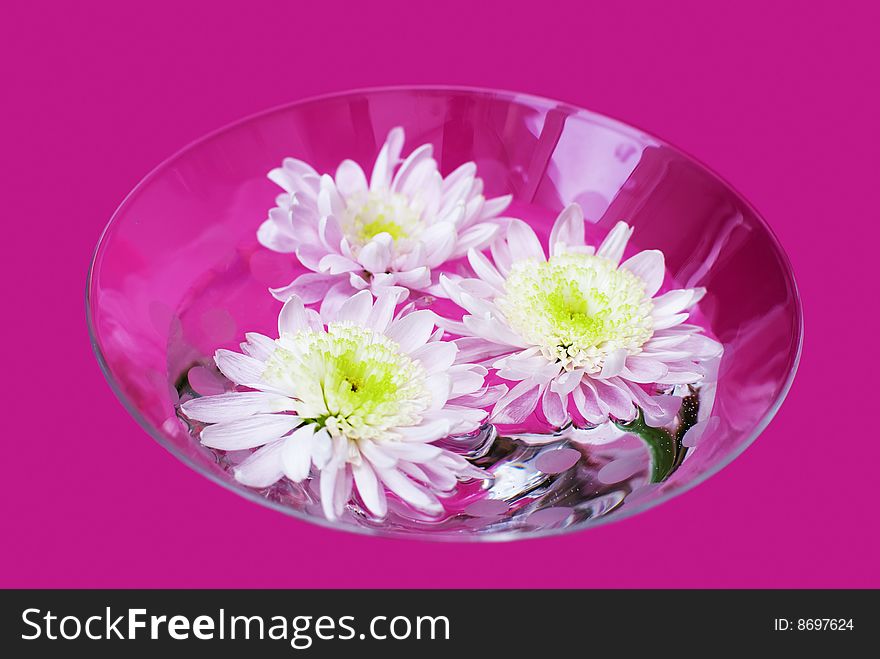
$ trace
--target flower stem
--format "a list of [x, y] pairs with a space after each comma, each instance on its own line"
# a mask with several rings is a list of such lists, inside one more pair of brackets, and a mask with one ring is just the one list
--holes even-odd
[[698, 414], [700, 407], [700, 402], [698, 393], [690, 386], [690, 395], [683, 398], [682, 405], [679, 412], [680, 422], [675, 433], [677, 452], [676, 459], [672, 471], [678, 468], [686, 455], [689, 448], [682, 445], [682, 441], [686, 432], [698, 422]]
[[637, 436], [646, 444], [651, 456], [651, 475], [650, 482], [655, 483], [661, 482], [671, 473], [676, 461], [677, 453], [677, 443], [675, 437], [665, 429], [650, 427], [645, 421], [643, 412], [639, 407], [637, 417], [630, 422], [624, 423], [615, 421], [615, 425], [620, 429], [626, 432]]
[[692, 391], [690, 395], [683, 399], [681, 410], [679, 414], [680, 421], [675, 431], [650, 426], [646, 423], [642, 409], [638, 407], [638, 413], [635, 419], [629, 422], [614, 422], [618, 428], [628, 433], [638, 436], [646, 445], [649, 450], [651, 458], [651, 475], [650, 482], [657, 483], [664, 481], [681, 463], [687, 452], [687, 448], [682, 445], [682, 440], [687, 430], [696, 423], [699, 406], [698, 394]]

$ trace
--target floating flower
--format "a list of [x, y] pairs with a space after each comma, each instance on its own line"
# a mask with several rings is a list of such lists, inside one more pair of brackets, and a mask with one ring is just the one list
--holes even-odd
[[357, 290], [369, 289], [375, 292], [392, 285], [422, 291], [437, 283], [431, 271], [446, 261], [463, 257], [470, 248], [484, 248], [499, 230], [499, 215], [509, 205], [510, 196], [484, 199], [482, 180], [476, 176], [476, 165], [471, 161], [460, 166], [444, 179], [439, 172], [430, 143], [420, 146], [401, 162], [404, 132], [400, 126], [391, 130], [378, 155], [369, 181], [360, 166], [352, 160], [342, 161], [334, 176], [318, 174], [310, 165], [292, 158], [285, 159], [281, 168], [273, 169], [268, 177], [285, 190], [258, 231], [258, 239], [264, 246], [282, 253], [295, 253], [301, 263], [312, 272], [299, 276], [291, 285], [271, 291], [280, 301], [297, 294], [307, 305], [321, 300], [324, 309], [333, 307]]
[[640, 407], [648, 421], [656, 425], [669, 422], [678, 410], [680, 397], [659, 394], [660, 388], [697, 383], [706, 375], [701, 362], [720, 355], [721, 345], [701, 334], [701, 327], [685, 323], [689, 310], [706, 292], [701, 288], [671, 290], [658, 296], [665, 274], [664, 255], [658, 250], [645, 250], [620, 263], [632, 230], [624, 221], [617, 224], [596, 251], [585, 244], [583, 212], [575, 203], [561, 212], [551, 231], [548, 259], [534, 231], [522, 221], [512, 220], [503, 239], [492, 244], [492, 261], [474, 249], [467, 256], [477, 278], [453, 279], [442, 275], [441, 283], [450, 298], [467, 311], [461, 322], [447, 321], [445, 327], [465, 337], [457, 341], [465, 359], [492, 363], [501, 378], [519, 382], [496, 404], [492, 417], [499, 423], [522, 422], [540, 403], [544, 416], [553, 425], [562, 426], [569, 420], [570, 400], [586, 422], [599, 425], [610, 418], [626, 421], [634, 419]]
[[385, 288], [374, 301], [370, 291], [358, 292], [327, 317], [305, 307], [300, 297], [290, 297], [279, 315], [279, 339], [248, 333], [241, 353], [219, 349], [214, 357], [219, 370], [235, 384], [251, 389], [195, 399], [181, 405], [187, 417], [209, 424], [200, 431], [203, 445], [225, 451], [258, 448], [235, 469], [235, 479], [249, 486], [266, 488], [285, 476], [298, 483], [314, 473], [320, 474], [320, 496], [326, 517], [337, 519], [355, 490], [366, 509], [379, 518], [386, 514], [386, 488], [418, 510], [438, 515], [443, 509], [436, 495], [453, 490], [459, 478], [481, 478], [484, 474], [457, 454], [432, 443], [447, 436], [476, 430], [487, 415], [478, 405], [491, 405], [505, 391], [484, 386], [485, 367], [471, 364], [456, 364], [457, 345], [440, 340], [432, 311], [420, 310], [393, 316], [398, 300], [406, 292], [399, 288]]

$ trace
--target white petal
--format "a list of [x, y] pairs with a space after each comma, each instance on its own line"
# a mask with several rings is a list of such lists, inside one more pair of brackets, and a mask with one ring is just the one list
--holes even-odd
[[457, 359], [458, 363], [469, 363], [483, 361], [481, 360], [497, 357], [511, 351], [510, 346], [491, 342], [479, 337], [473, 337], [467, 336], [453, 341], [458, 348], [458, 352]]
[[474, 162], [466, 162], [455, 169], [443, 180], [442, 191], [445, 197], [449, 196], [453, 201], [457, 201], [459, 197], [465, 196], [473, 186], [473, 182], [478, 168]]
[[473, 315], [469, 315], [464, 317], [462, 321], [469, 333], [475, 336], [480, 337], [492, 342], [511, 346], [522, 347], [526, 345], [522, 338], [512, 330], [505, 324], [494, 318], [481, 318]]
[[456, 256], [465, 254], [470, 249], [484, 249], [499, 232], [501, 227], [497, 223], [481, 222], [470, 227], [461, 232], [458, 237], [454, 254]]
[[370, 181], [370, 189], [375, 190], [389, 187], [391, 182], [391, 175], [399, 160], [405, 138], [404, 130], [400, 127], [394, 127], [389, 133], [377, 157], [372, 173]]
[[694, 289], [676, 289], [667, 292], [653, 299], [653, 309], [652, 313], [656, 316], [664, 316], [676, 314], [688, 308], [691, 304], [694, 297]]
[[277, 299], [281, 301], [285, 301], [294, 295], [300, 296], [304, 304], [311, 304], [323, 298], [331, 286], [337, 281], [335, 277], [320, 273], [306, 273], [296, 278], [292, 283], [285, 287], [270, 289], [270, 293]]
[[392, 319], [396, 306], [408, 292], [402, 287], [389, 286], [382, 289], [377, 293], [375, 302], [366, 324], [377, 333], [384, 333]]
[[[468, 477], [472, 473], [475, 468], [463, 457], [450, 451], [445, 450], [442, 455], [435, 460], [435, 466], [460, 472], [469, 472]], [[473, 476], [477, 478], [486, 478], [485, 474]], [[478, 473], [481, 471], [476, 469]]]
[[271, 180], [284, 189], [286, 193], [297, 198], [310, 205], [315, 205], [320, 182], [320, 176], [313, 170], [309, 173], [292, 173], [281, 168], [277, 168], [270, 171], [267, 176]]
[[282, 228], [273, 219], [268, 219], [261, 224], [257, 232], [257, 238], [259, 243], [267, 248], [280, 253], [290, 253], [295, 252], [299, 245], [299, 242], [291, 232]]
[[406, 192], [410, 195], [414, 202], [421, 205], [422, 216], [429, 218], [438, 218], [438, 214], [441, 198], [442, 176], [436, 168], [436, 163], [432, 163], [433, 168], [426, 168], [426, 174], [423, 178], [422, 188], [416, 190], [412, 189], [413, 179], [407, 181]]
[[534, 410], [537, 405], [541, 391], [540, 386], [535, 382], [528, 380], [523, 380], [511, 389], [502, 399], [497, 402], [492, 411], [491, 420], [500, 424], [518, 423], [526, 419]]
[[581, 386], [574, 389], [572, 393], [572, 398], [576, 407], [585, 420], [591, 423], [596, 424], [604, 422], [607, 418], [607, 410], [603, 408], [599, 402], [595, 389], [586, 381], [582, 379]]
[[431, 402], [430, 409], [437, 410], [443, 407], [446, 403], [450, 395], [451, 387], [451, 383], [449, 375], [442, 372], [431, 374], [425, 379], [424, 386], [430, 394], [431, 398]]
[[501, 274], [506, 277], [509, 274], [512, 261], [511, 253], [506, 240], [495, 240], [490, 245], [490, 250], [494, 264]]
[[322, 428], [315, 433], [313, 438], [312, 461], [318, 469], [323, 469], [328, 464], [332, 457], [333, 451], [333, 444], [329, 434], [325, 428]]
[[234, 468], [234, 475], [236, 480], [249, 487], [260, 488], [269, 487], [283, 477], [281, 458], [281, 452], [284, 444], [283, 440], [267, 444], [250, 455], [240, 464]]
[[424, 244], [425, 256], [425, 265], [431, 268], [436, 267], [447, 260], [455, 247], [456, 243], [456, 231], [455, 226], [447, 222], [438, 222], [424, 231], [420, 237], [420, 241]]
[[[469, 200], [465, 205], [463, 216], [456, 225], [463, 228], [471, 225], [471, 224], [481, 213], [484, 202], [485, 201], [482, 195], [476, 195]], [[479, 183], [480, 179], [475, 179], [475, 187], [479, 187]]]
[[406, 442], [388, 442], [385, 446], [385, 450], [401, 459], [416, 463], [428, 462], [438, 457], [443, 453], [443, 449], [430, 443]]
[[342, 162], [337, 169], [335, 177], [336, 186], [344, 197], [348, 197], [367, 190], [367, 179], [361, 167], [354, 161], [347, 159]]
[[701, 381], [704, 377], [703, 373], [695, 369], [691, 371], [670, 371], [661, 378], [660, 378], [655, 381], [660, 384], [668, 384], [672, 385], [685, 384], [692, 384]]
[[559, 366], [555, 365], [538, 352], [539, 348], [533, 348], [507, 356], [496, 361], [491, 365], [497, 370], [497, 374], [504, 379], [515, 380], [522, 380], [529, 379], [543, 371], [545, 366], [549, 366], [547, 373], [551, 378], [559, 372]]
[[455, 397], [475, 392], [481, 389], [484, 385], [485, 377], [487, 373], [487, 369], [473, 365], [460, 364], [460, 365], [450, 367], [447, 371], [449, 374], [452, 382], [450, 396]]
[[458, 405], [469, 407], [474, 407], [485, 408], [491, 406], [503, 397], [509, 390], [507, 386], [503, 384], [500, 384], [482, 388], [474, 393], [461, 395], [451, 399], [447, 402], [447, 406]]
[[[595, 387], [597, 394], [603, 405], [607, 407], [610, 414], [620, 419], [628, 420], [633, 418], [635, 414], [635, 407], [632, 400], [632, 395], [629, 388], [623, 382], [619, 387], [615, 379], [610, 380], [592, 380], [591, 384]], [[639, 385], [633, 385], [636, 389]]]
[[433, 332], [435, 316], [430, 310], [417, 310], [392, 322], [385, 334], [398, 344], [404, 353], [410, 353], [419, 347], [425, 344]]
[[307, 320], [309, 328], [316, 331], [323, 331], [324, 327], [324, 322], [317, 310], [313, 309], [306, 309]]
[[251, 385], [259, 382], [265, 369], [264, 363], [249, 356], [223, 349], [218, 349], [215, 354], [214, 359], [219, 370], [230, 380], [241, 385]]
[[544, 390], [542, 398], [542, 410], [547, 421], [552, 425], [558, 427], [562, 427], [568, 421], [568, 415], [566, 407], [567, 401], [567, 397], [563, 397], [548, 386]]
[[336, 254], [328, 254], [319, 261], [319, 267], [321, 271], [334, 275], [363, 270], [362, 265], [346, 257]]
[[294, 406], [293, 401], [287, 397], [272, 393], [256, 391], [254, 392], [231, 392], [194, 399], [186, 402], [181, 407], [186, 416], [192, 419], [207, 423], [216, 423], [230, 421], [261, 413], [272, 413], [292, 410]]
[[439, 410], [426, 412], [425, 416], [429, 419], [429, 415], [436, 414], [440, 418], [446, 419], [450, 424], [450, 430], [448, 434], [464, 434], [469, 433], [477, 429], [485, 420], [488, 415], [486, 411], [482, 409], [475, 409], [471, 407], [463, 407], [447, 404], [443, 409]]
[[451, 470], [434, 464], [427, 463], [420, 466], [430, 480], [431, 486], [434, 489], [441, 492], [449, 492], [453, 490], [459, 481]]
[[596, 253], [598, 256], [607, 258], [616, 264], [619, 263], [633, 230], [627, 223], [620, 221], [614, 227], [601, 244]]
[[507, 209], [511, 202], [513, 197], [510, 194], [485, 200], [480, 213], [480, 219], [491, 219], [499, 215]]
[[321, 301], [320, 306], [320, 312], [321, 316], [328, 317], [333, 317], [343, 302], [349, 298], [354, 291], [349, 281], [341, 280], [337, 279], [337, 283], [332, 286], [327, 292]]
[[376, 469], [392, 468], [397, 462], [396, 458], [384, 452], [378, 444], [370, 440], [362, 440], [358, 442], [358, 447], [362, 455], [370, 461]]
[[332, 177], [326, 174], [321, 177], [320, 184], [320, 190], [317, 197], [317, 205], [320, 216], [334, 215], [341, 218], [345, 211], [345, 203], [338, 190]]
[[458, 349], [455, 344], [449, 342], [437, 341], [439, 342], [427, 343], [410, 353], [410, 357], [414, 360], [418, 361], [429, 375], [435, 373], [448, 371], [455, 361]]
[[334, 503], [336, 480], [340, 477], [344, 467], [334, 463], [321, 471], [319, 489], [322, 507], [325, 517], [329, 520], [333, 521], [338, 517]]
[[302, 423], [302, 419], [295, 415], [279, 414], [259, 414], [234, 421], [221, 423], [205, 427], [201, 433], [201, 441], [205, 446], [227, 451], [251, 448], [263, 445], [280, 438]]
[[462, 291], [460, 284], [462, 277], [455, 275], [449, 275], [445, 273], [440, 273], [438, 279], [438, 287], [443, 293], [443, 297], [447, 297], [453, 301], [458, 305], [461, 306], [460, 300]]
[[552, 381], [551, 388], [562, 396], [565, 397], [573, 391], [580, 383], [583, 377], [583, 370], [574, 370], [563, 373]]
[[[644, 412], [646, 421], [650, 425], [654, 425], [657, 419], [663, 417], [667, 416], [667, 411], [671, 400], [673, 405], [680, 405], [681, 398], [673, 396], [651, 396], [640, 386], [636, 383], [628, 382], [618, 379], [621, 385], [620, 389], [626, 388], [627, 394], [631, 399], [634, 404], [639, 406]], [[626, 418], [631, 418], [635, 416], [635, 409], [634, 407], [631, 416]], [[624, 418], [616, 414], [619, 418]]]
[[633, 382], [644, 383], [658, 383], [667, 374], [668, 370], [667, 366], [658, 360], [647, 356], [630, 356], [626, 358], [626, 362], [621, 374], [623, 378]]
[[309, 328], [309, 319], [304, 306], [302, 299], [297, 296], [294, 296], [286, 301], [278, 317], [278, 325], [279, 337], [286, 333], [293, 334], [301, 330]]
[[644, 282], [646, 295], [652, 298], [660, 288], [662, 284], [665, 274], [665, 265], [664, 256], [662, 252], [658, 250], [646, 250], [638, 253], [621, 264], [621, 267], [628, 270], [639, 278]]
[[682, 313], [680, 314], [658, 316], [657, 314], [652, 314], [654, 322], [653, 323], [653, 327], [654, 331], [657, 331], [670, 328], [679, 325], [689, 318], [689, 313]]
[[493, 294], [493, 289], [480, 280], [469, 279], [459, 281], [458, 286], [460, 291], [458, 303], [470, 314], [481, 319], [491, 319], [496, 320], [497, 312], [497, 308], [493, 302], [488, 301]]
[[342, 255], [350, 259], [354, 260], [354, 254], [352, 250], [351, 246], [347, 238], [343, 236], [340, 240], [338, 252]]
[[695, 287], [691, 289], [694, 293], [694, 297], [692, 301], [691, 300], [691, 305], [696, 304], [703, 299], [707, 292], [707, 289], [704, 287]]
[[443, 512], [443, 507], [435, 497], [423, 488], [417, 485], [411, 480], [396, 469], [378, 470], [380, 478], [392, 492], [417, 509], [434, 514], [439, 514]]
[[302, 179], [317, 178], [318, 174], [311, 166], [300, 160], [293, 158], [285, 158], [282, 162], [282, 167], [271, 170], [268, 174], [268, 178], [290, 193], [297, 192], [300, 188], [290, 186], [291, 179]]
[[646, 423], [653, 427], [661, 427], [666, 426], [673, 421], [680, 409], [682, 401], [680, 397], [668, 395], [652, 396], [653, 406], [647, 406], [643, 408], [645, 416]]
[[566, 247], [580, 247], [584, 245], [584, 218], [582, 209], [579, 204], [574, 203], [566, 207], [557, 218], [550, 232], [549, 242], [550, 254], [554, 255], [564, 252]]
[[376, 236], [362, 248], [358, 254], [358, 260], [365, 270], [371, 273], [384, 273], [388, 268], [391, 257], [391, 251], [385, 241], [378, 240], [379, 236], [385, 236], [390, 237], [387, 233], [383, 233]]
[[302, 176], [308, 176], [310, 175], [317, 176], [316, 170], [310, 165], [304, 161], [291, 157], [283, 158], [282, 167], [285, 172], [295, 174]]
[[442, 191], [443, 186], [441, 182], [441, 197], [439, 201], [436, 217], [439, 220], [451, 222], [459, 229], [464, 228], [469, 225], [465, 220], [465, 214], [467, 211], [467, 191], [473, 188], [473, 179], [459, 181], [454, 188], [447, 191]]
[[365, 325], [372, 309], [373, 296], [369, 291], [363, 290], [355, 294], [342, 303], [335, 315], [335, 320], [342, 322], [347, 321], [359, 325]]
[[334, 509], [337, 516], [341, 516], [343, 513], [347, 504], [351, 498], [353, 479], [350, 465], [345, 464], [341, 469], [336, 481], [336, 485], [334, 489]]
[[368, 461], [362, 460], [361, 462], [352, 466], [352, 470], [356, 488], [360, 497], [368, 511], [377, 517], [381, 518], [385, 516], [387, 512], [387, 502], [383, 486], [379, 482], [374, 470]]
[[391, 184], [391, 188], [392, 192], [400, 192], [407, 194], [412, 188], [407, 186], [411, 177], [413, 179], [412, 184], [417, 189], [422, 186], [419, 185], [423, 177], [427, 175], [426, 169], [436, 169], [436, 164], [432, 160], [433, 148], [431, 144], [425, 144], [413, 150], [400, 166], [395, 175]]
[[689, 352], [693, 359], [704, 361], [718, 357], [723, 354], [723, 348], [722, 344], [704, 335], [695, 334], [688, 337], [680, 346], [681, 350]]
[[410, 270], [422, 266], [425, 261], [425, 248], [424, 244], [420, 242], [416, 242], [412, 247], [408, 254], [400, 255], [396, 255], [394, 261], [398, 270]]
[[484, 254], [473, 249], [470, 249], [467, 254], [468, 260], [475, 273], [479, 278], [495, 288], [498, 292], [502, 292], [504, 289], [505, 280]]
[[348, 272], [348, 282], [354, 291], [362, 291], [366, 290], [370, 287], [370, 283], [364, 278], [362, 273], [356, 272]]
[[[422, 290], [430, 286], [431, 281], [430, 270], [425, 266], [408, 271], [395, 273], [391, 281], [404, 287], [416, 290]], [[374, 282], [379, 278], [374, 277]]]
[[325, 215], [320, 218], [318, 225], [318, 236], [323, 247], [330, 253], [339, 253], [344, 236], [341, 227], [335, 217], [331, 215]]
[[417, 464], [413, 462], [404, 461], [402, 460], [398, 465], [397, 469], [419, 484], [424, 484], [430, 490], [432, 487], [431, 480], [422, 468], [421, 464]]
[[668, 338], [674, 336], [688, 336], [700, 333], [704, 331], [704, 328], [700, 326], [691, 324], [681, 324], [655, 333], [651, 340], [652, 342], [657, 338]]
[[644, 346], [644, 350], [656, 351], [665, 351], [673, 348], [677, 348], [686, 341], [692, 334], [676, 331], [681, 328], [674, 329], [655, 333]]
[[[319, 240], [316, 236], [314, 242], [307, 244], [300, 244], [296, 251], [296, 257], [305, 268], [314, 272], [318, 272], [320, 261], [328, 252], [327, 248], [320, 244]], [[285, 299], [276, 295], [277, 298], [283, 301]]]
[[245, 336], [246, 341], [241, 344], [242, 351], [252, 357], [261, 361], [264, 361], [275, 352], [276, 345], [275, 341], [264, 335], [254, 332], [247, 332]]
[[506, 240], [509, 250], [513, 262], [531, 258], [540, 260], [542, 261], [546, 259], [543, 249], [538, 238], [530, 226], [521, 220], [513, 219], [508, 226]]
[[430, 420], [417, 426], [410, 426], [397, 429], [405, 442], [430, 442], [447, 437], [450, 433], [450, 423], [444, 418]]
[[331, 437], [332, 447], [332, 454], [330, 463], [335, 463], [339, 465], [343, 464], [347, 462], [350, 454], [351, 443], [344, 435], [338, 435], [334, 437]]
[[311, 458], [314, 441], [315, 425], [309, 424], [298, 429], [284, 440], [284, 446], [281, 456], [284, 473], [292, 481], [299, 482], [305, 479], [309, 474], [311, 466]]
[[609, 354], [606, 358], [599, 377], [603, 379], [614, 377], [620, 374], [624, 368], [626, 359], [628, 354], [626, 350], [621, 348]]

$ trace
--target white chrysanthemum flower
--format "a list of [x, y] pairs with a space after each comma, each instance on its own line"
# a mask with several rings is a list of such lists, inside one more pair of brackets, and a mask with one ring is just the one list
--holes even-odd
[[249, 486], [266, 488], [284, 476], [297, 482], [319, 473], [322, 507], [329, 520], [339, 517], [355, 491], [366, 509], [378, 518], [386, 515], [386, 488], [416, 509], [436, 515], [444, 510], [436, 495], [451, 491], [460, 478], [481, 478], [484, 474], [459, 455], [432, 443], [450, 435], [473, 432], [483, 423], [487, 413], [478, 407], [495, 403], [507, 388], [485, 386], [486, 369], [480, 365], [456, 363], [457, 345], [440, 340], [443, 331], [435, 331], [434, 314], [424, 309], [393, 317], [395, 306], [405, 291], [397, 287], [384, 289], [373, 304], [373, 294], [364, 290], [347, 299], [335, 312], [325, 317], [306, 307], [296, 295], [286, 302], [279, 317], [279, 339], [249, 333], [240, 353], [220, 349], [214, 358], [220, 371], [237, 385], [251, 389], [195, 399], [181, 405], [187, 417], [209, 424], [201, 432], [201, 442], [208, 447], [228, 451], [259, 448], [234, 469], [236, 479]]
[[400, 157], [404, 142], [403, 128], [392, 128], [376, 160], [369, 182], [361, 167], [351, 159], [341, 162], [334, 176], [318, 174], [310, 165], [292, 158], [285, 159], [281, 168], [271, 170], [268, 177], [285, 190], [258, 231], [259, 243], [277, 252], [295, 253], [302, 264], [314, 272], [299, 276], [291, 285], [271, 291], [281, 301], [297, 294], [308, 304], [321, 301], [323, 310], [333, 307], [357, 290], [370, 289], [375, 293], [385, 287], [396, 286], [422, 291], [437, 283], [431, 271], [448, 260], [463, 257], [470, 248], [485, 248], [499, 229], [499, 215], [510, 204], [510, 196], [484, 199], [482, 180], [476, 176], [476, 164], [466, 162], [443, 179], [429, 144], [421, 145], [402, 161]]
[[587, 422], [599, 425], [611, 418], [631, 421], [641, 407], [648, 421], [658, 425], [669, 421], [679, 409], [681, 398], [658, 394], [657, 388], [698, 383], [706, 375], [702, 363], [720, 355], [722, 348], [694, 325], [684, 324], [690, 308], [705, 294], [704, 288], [672, 290], [658, 296], [665, 274], [664, 256], [659, 250], [645, 250], [620, 263], [632, 230], [624, 221], [617, 224], [596, 251], [585, 244], [583, 212], [575, 203], [559, 214], [550, 234], [550, 257], [546, 256], [534, 231], [521, 220], [511, 221], [505, 237], [492, 245], [493, 262], [474, 249], [467, 255], [477, 278], [440, 278], [447, 295], [467, 311], [461, 322], [443, 321], [444, 327], [464, 337], [458, 341], [463, 359], [492, 363], [501, 378], [519, 382], [496, 405], [492, 417], [498, 423], [522, 422], [540, 403], [546, 420], [559, 427], [569, 421], [569, 400]]

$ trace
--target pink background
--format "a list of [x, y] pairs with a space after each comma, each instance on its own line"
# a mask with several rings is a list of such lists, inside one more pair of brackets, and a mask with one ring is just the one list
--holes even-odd
[[[5, 461], [0, 478], [0, 587], [357, 587], [880, 587], [877, 475], [880, 440], [872, 425], [876, 411], [863, 383], [876, 365], [877, 299], [874, 247], [877, 225], [878, 11], [866, 3], [762, 3], [718, 8], [704, 2], [384, 3], [277, 2], [137, 3], [138, 9], [94, 10], [72, 3], [9, 2], [0, 25], [2, 216], [3, 345]], [[358, 87], [428, 82], [504, 88], [562, 99], [631, 122], [697, 155], [743, 192], [767, 218], [792, 259], [804, 301], [807, 337], [800, 373], [781, 412], [755, 445], [722, 472], [685, 495], [635, 518], [570, 536], [511, 544], [455, 545], [371, 539], [317, 528], [247, 502], [184, 467], [145, 434], [121, 407], [104, 381], [87, 340], [83, 296], [87, 266], [100, 231], [124, 195], [159, 161], [207, 131], [261, 109], [312, 95]]]

